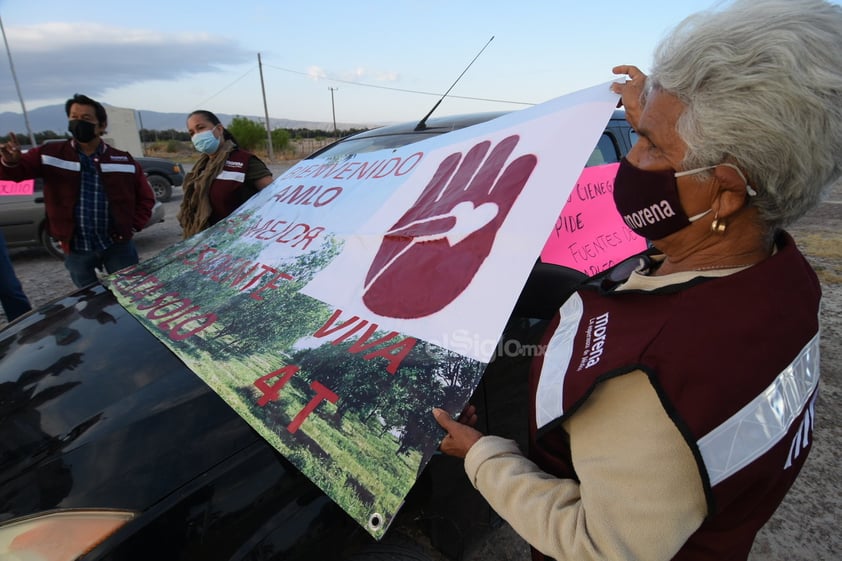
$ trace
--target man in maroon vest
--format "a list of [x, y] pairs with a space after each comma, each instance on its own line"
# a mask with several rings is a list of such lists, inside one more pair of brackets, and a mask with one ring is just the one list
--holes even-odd
[[842, 7], [819, 0], [738, 0], [722, 11], [701, 13], [684, 21], [658, 48], [649, 77], [632, 65], [613, 69], [629, 78], [613, 84], [640, 139], [617, 170], [614, 201], [629, 227], [653, 242], [654, 248], [587, 282], [560, 307], [545, 336], [545, 352], [534, 362], [531, 377], [530, 446], [528, 459], [511, 440], [482, 435], [471, 427], [474, 411], [469, 406], [458, 423], [440, 409], [433, 413], [448, 433], [441, 445], [443, 452], [464, 457], [468, 478], [505, 520], [533, 546], [534, 559], [746, 560], [756, 534], [778, 506], [803, 465], [811, 445], [818, 372], [820, 286], [815, 274], [784, 228], [817, 203], [824, 189], [839, 179], [842, 169], [837, 163], [842, 144]]
[[22, 153], [14, 133], [9, 133], [10, 140], [0, 146], [0, 179], [19, 181], [36, 177], [44, 177], [44, 197], [49, 234], [60, 242], [65, 253], [65, 264], [76, 287], [82, 287], [97, 281], [96, 269], [104, 269], [110, 273], [137, 263], [138, 255], [132, 239], [133, 234], [143, 228], [150, 218], [155, 198], [141, 167], [130, 154], [107, 145], [101, 138], [107, 128], [107, 115], [103, 105], [86, 96], [77, 94], [66, 102], [65, 108], [69, 120], [68, 129], [74, 138], [66, 141], [45, 144]]

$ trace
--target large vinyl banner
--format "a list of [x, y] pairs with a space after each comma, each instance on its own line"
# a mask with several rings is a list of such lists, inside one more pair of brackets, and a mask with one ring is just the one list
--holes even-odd
[[350, 156], [340, 161], [320, 159], [302, 161], [261, 191], [228, 219], [140, 264], [105, 280], [122, 304], [267, 440], [375, 537], [382, 537], [419, 473], [434, 452], [442, 435], [430, 412], [435, 405], [457, 413], [469, 399], [489, 361], [521, 289], [618, 100], [607, 83], [487, 122], [401, 148]]

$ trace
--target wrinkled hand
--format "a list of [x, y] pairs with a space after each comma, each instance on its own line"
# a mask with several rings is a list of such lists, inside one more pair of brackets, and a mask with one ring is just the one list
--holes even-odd
[[626, 74], [629, 78], [623, 83], [612, 83], [611, 90], [615, 93], [622, 95], [620, 105], [625, 107], [627, 120], [632, 127], [636, 129], [638, 124], [639, 118], [644, 106], [643, 95], [647, 76], [635, 66], [629, 65], [620, 65], [613, 68], [612, 73], [620, 75]]
[[0, 144], [0, 156], [5, 163], [11, 165], [17, 164], [21, 158], [21, 154], [20, 145], [14, 132], [8, 133], [9, 140], [5, 143]]
[[423, 317], [439, 311], [455, 299], [467, 287], [490, 252], [497, 232], [525, 185], [537, 162], [537, 158], [531, 154], [522, 155], [503, 168], [519, 141], [519, 136], [511, 135], [492, 148], [489, 141], [479, 142], [464, 155], [459, 152], [451, 154], [443, 160], [416, 202], [386, 233], [366, 275], [363, 301], [370, 310], [382, 316], [408, 319]]
[[443, 453], [460, 458], [464, 458], [472, 446], [484, 435], [474, 428], [477, 422], [476, 408], [472, 405], [468, 405], [460, 415], [459, 420], [453, 420], [445, 410], [438, 408], [433, 409], [434, 418], [448, 433], [441, 442], [440, 448]]

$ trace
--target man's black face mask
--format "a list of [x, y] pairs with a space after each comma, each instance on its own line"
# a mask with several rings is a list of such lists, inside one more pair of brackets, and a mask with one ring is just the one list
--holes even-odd
[[68, 130], [77, 141], [83, 143], [89, 142], [96, 137], [95, 124], [88, 121], [80, 120], [70, 120], [68, 126]]

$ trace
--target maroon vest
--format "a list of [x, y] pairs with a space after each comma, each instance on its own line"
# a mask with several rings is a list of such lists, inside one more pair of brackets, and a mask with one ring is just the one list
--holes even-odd
[[235, 149], [229, 153], [222, 170], [213, 181], [209, 191], [209, 198], [212, 210], [209, 220], [209, 224], [214, 224], [229, 215], [253, 195], [257, 190], [248, 190], [244, 184], [247, 176], [248, 164], [252, 154], [243, 150]]
[[[44, 177], [44, 199], [50, 234], [66, 244], [72, 239], [75, 228], [75, 217], [74, 210], [79, 200], [81, 187], [81, 165], [74, 140], [63, 142], [47, 143], [24, 154], [18, 166], [4, 169], [2, 175], [17, 180], [34, 177]], [[154, 198], [141, 168], [129, 153], [106, 145], [104, 152], [96, 156], [96, 164], [109, 205], [109, 211], [113, 220], [110, 233], [113, 240], [118, 241], [132, 239], [133, 230], [140, 230], [145, 226], [151, 214]]]
[[746, 560], [756, 533], [775, 511], [801, 468], [811, 445], [813, 410], [818, 384], [820, 286], [814, 273], [787, 233], [777, 239], [778, 252], [764, 262], [726, 277], [699, 279], [653, 292], [604, 290], [597, 281], [573, 295], [562, 307], [547, 330], [547, 352], [535, 361], [531, 377], [531, 457], [545, 470], [559, 477], [576, 478], [562, 421], [574, 414], [599, 382], [637, 369], [646, 372], [662, 403], [696, 457], [708, 502], [708, 517], [677, 554], [674, 560]]

